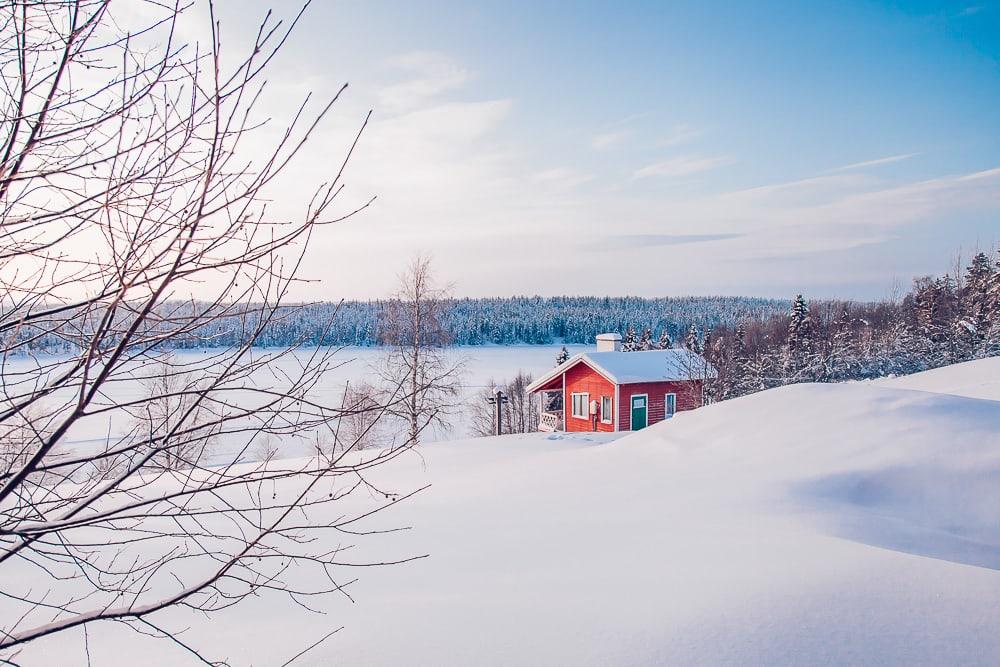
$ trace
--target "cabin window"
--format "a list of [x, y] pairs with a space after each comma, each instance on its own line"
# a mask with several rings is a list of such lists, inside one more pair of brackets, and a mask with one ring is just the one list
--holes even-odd
[[571, 395], [572, 401], [572, 416], [575, 418], [588, 419], [589, 393], [574, 393]]
[[609, 424], [613, 422], [612, 401], [611, 396], [602, 396], [601, 401], [601, 419], [602, 423]]
[[669, 418], [673, 416], [676, 412], [676, 393], [669, 393], [665, 395], [665, 418]]

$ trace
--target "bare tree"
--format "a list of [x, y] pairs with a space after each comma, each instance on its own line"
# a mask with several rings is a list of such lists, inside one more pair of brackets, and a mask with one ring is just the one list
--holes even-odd
[[280, 449], [276, 438], [271, 434], [263, 434], [260, 438], [255, 441], [251, 450], [252, 455], [255, 460], [267, 463], [276, 458], [280, 452]]
[[344, 394], [343, 405], [345, 412], [338, 423], [337, 439], [343, 449], [354, 449], [359, 450], [377, 448], [390, 444], [384, 420], [379, 417], [382, 406], [382, 391], [366, 380], [347, 384]]
[[382, 377], [394, 391], [398, 388], [398, 400], [388, 401], [392, 414], [406, 422], [408, 435], [407, 444], [417, 444], [423, 430], [434, 427], [449, 428], [449, 418], [456, 411], [463, 363], [446, 354], [452, 336], [442, 322], [450, 291], [435, 282], [429, 257], [417, 257], [399, 277], [399, 288], [387, 303], [382, 314], [380, 337], [382, 343], [390, 347], [380, 370]]
[[[198, 399], [206, 388], [207, 378], [184, 371], [172, 351], [154, 355], [148, 373], [138, 370], [135, 374], [143, 387], [142, 400], [135, 406], [123, 406], [124, 411], [132, 415], [134, 428], [147, 442], [154, 443], [171, 434], [171, 446], [154, 455], [151, 462], [173, 470], [189, 469], [202, 463], [222, 427], [216, 407]], [[182, 429], [181, 420], [186, 421]]]
[[495, 435], [495, 418], [494, 405], [488, 402], [494, 396], [494, 387], [499, 387], [507, 398], [502, 407], [503, 434], [534, 432], [538, 430], [538, 417], [540, 410], [538, 394], [531, 394], [526, 391], [533, 379], [530, 374], [519, 371], [513, 379], [496, 384], [490, 379], [486, 386], [479, 391], [468, 407], [473, 434], [484, 436]]
[[381, 387], [364, 380], [346, 384], [341, 402], [338, 418], [321, 429], [310, 433], [312, 451], [320, 462], [335, 463], [344, 453], [368, 449], [393, 448], [402, 438], [393, 436], [391, 423], [385, 418], [403, 402], [399, 397], [402, 388], [398, 385]]
[[0, 471], [6, 473], [27, 463], [34, 451], [36, 441], [43, 439], [49, 435], [41, 430], [41, 421], [39, 417], [43, 411], [43, 407], [31, 405], [0, 423]]
[[[191, 646], [158, 619], [168, 607], [206, 615], [254, 595], [280, 595], [297, 604], [305, 597], [344, 593], [345, 558], [316, 532], [358, 535], [357, 517], [337, 511], [320, 526], [312, 517], [358, 488], [372, 488], [364, 473], [404, 450], [396, 446], [360, 460], [343, 451], [325, 462], [244, 462], [244, 455], [263, 439], [286, 440], [329, 429], [352, 410], [324, 403], [313, 389], [332, 363], [330, 350], [256, 349], [261, 332], [291, 311], [284, 303], [314, 230], [347, 219], [369, 204], [343, 205], [342, 173], [367, 119], [341, 163], [297, 214], [277, 217], [268, 210], [277, 180], [336, 102], [343, 87], [316, 105], [307, 97], [267, 150], [246, 142], [260, 128], [264, 74], [302, 13], [286, 25], [268, 14], [243, 58], [223, 54], [220, 24], [209, 1], [206, 44], [178, 42], [182, 6], [150, 2], [128, 13], [147, 22], [130, 28], [106, 0], [11, 2], [0, 8], [0, 208], [0, 435], [3, 455], [0, 473], [0, 661], [10, 662], [40, 639], [107, 620], [163, 638], [207, 663], [203, 647]], [[220, 327], [235, 335], [238, 345], [204, 354], [155, 358], [166, 348], [196, 345]], [[207, 468], [198, 456], [212, 442], [225, 443], [228, 455]], [[31, 356], [41, 340], [58, 340], [68, 356]], [[80, 433], [107, 433], [97, 448], [79, 443]], [[311, 574], [294, 584], [284, 576], [292, 567]], [[366, 403], [362, 412], [383, 412]]]
[[698, 339], [696, 328], [692, 325], [683, 347], [673, 349], [674, 353], [669, 362], [671, 366], [670, 371], [675, 374], [681, 379], [686, 380], [677, 398], [678, 402], [687, 408], [700, 407], [706, 404], [706, 384], [711, 382], [716, 376], [716, 371], [703, 353], [702, 342]]

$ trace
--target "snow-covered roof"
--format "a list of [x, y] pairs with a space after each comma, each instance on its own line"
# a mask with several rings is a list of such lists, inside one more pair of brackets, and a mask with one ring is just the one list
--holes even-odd
[[548, 372], [530, 385], [527, 391], [535, 391], [578, 363], [584, 363], [615, 384], [629, 384], [651, 382], [691, 380], [716, 377], [716, 371], [704, 358], [684, 348], [672, 348], [664, 350], [626, 352], [616, 351], [599, 351], [580, 353]]

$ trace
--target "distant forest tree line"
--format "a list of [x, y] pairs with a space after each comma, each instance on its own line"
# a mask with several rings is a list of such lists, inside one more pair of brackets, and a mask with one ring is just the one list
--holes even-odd
[[[788, 310], [788, 301], [748, 297], [558, 297], [508, 297], [447, 299], [442, 305], [440, 324], [452, 345], [591, 344], [598, 333], [623, 331], [634, 322], [677, 337], [693, 325], [702, 331], [765, 318]], [[291, 345], [374, 346], [386, 343], [387, 314], [393, 311], [394, 299], [381, 300], [332, 302], [282, 305], [273, 312], [266, 310], [250, 315], [228, 316], [223, 305], [218, 306], [220, 316], [180, 338], [165, 339], [163, 345], [175, 348], [226, 348], [246, 343], [257, 326], [256, 318], [264, 318], [265, 325], [252, 344], [263, 348]], [[56, 329], [39, 326], [26, 327], [19, 332], [28, 349], [53, 352], [74, 350], [92, 324], [82, 312], [72, 331], [63, 325]], [[189, 311], [204, 311], [205, 303], [174, 301], [160, 307], [149, 327], [168, 329]]]

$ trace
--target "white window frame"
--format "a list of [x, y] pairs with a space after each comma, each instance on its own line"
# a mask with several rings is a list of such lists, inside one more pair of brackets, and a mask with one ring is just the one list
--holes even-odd
[[[605, 424], [613, 424], [613, 401], [611, 396], [601, 395], [601, 422]], [[605, 402], [607, 402], [608, 410], [605, 412]]]
[[[664, 395], [664, 418], [667, 419], [672, 417], [676, 414], [677, 410], [677, 394], [674, 392], [669, 392]], [[673, 400], [674, 408], [673, 412], [668, 413], [667, 409], [669, 404], [668, 398], [673, 396]]]
[[[573, 392], [571, 395], [571, 416], [578, 419], [589, 420], [589, 405], [590, 401], [588, 392]], [[576, 409], [577, 407], [577, 397], [583, 397], [582, 404], [582, 413], [578, 414]]]

